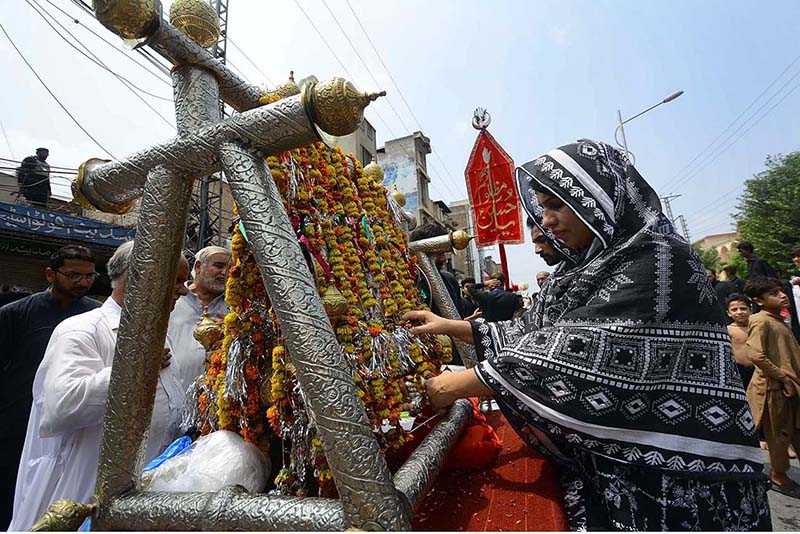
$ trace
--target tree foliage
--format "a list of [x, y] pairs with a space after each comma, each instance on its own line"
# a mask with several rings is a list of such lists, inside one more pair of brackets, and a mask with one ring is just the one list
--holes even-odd
[[720, 262], [720, 256], [716, 249], [713, 248], [707, 249], [702, 248], [699, 244], [695, 244], [693, 247], [697, 253], [706, 269], [712, 270], [716, 273], [718, 273], [722, 266]]
[[734, 216], [738, 224], [738, 230], [743, 240], [752, 242], [756, 250], [756, 254], [765, 259], [772, 265], [786, 270], [792, 266], [789, 251], [792, 247], [800, 243], [800, 158], [800, 150], [786, 155], [768, 156], [765, 163], [766, 169], [745, 182], [745, 189], [739, 200], [737, 211]]

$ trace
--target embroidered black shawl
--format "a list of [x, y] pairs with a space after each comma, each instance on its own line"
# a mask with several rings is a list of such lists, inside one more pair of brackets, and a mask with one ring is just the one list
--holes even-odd
[[[473, 322], [477, 350], [485, 359], [475, 368], [480, 379], [494, 391], [507, 417], [529, 443], [542, 446], [567, 464], [576, 455], [563, 452], [576, 449], [629, 465], [639, 465], [707, 478], [761, 478], [762, 463], [754, 422], [734, 361], [728, 334], [703, 265], [688, 243], [675, 233], [670, 222], [663, 216], [657, 194], [627, 161], [623, 153], [604, 143], [583, 140], [553, 151], [517, 169], [517, 185], [524, 208], [553, 243], [571, 259], [561, 264], [544, 288], [535, 308], [521, 320], [503, 323]], [[589, 250], [570, 250], [541, 225], [543, 212], [535, 197], [536, 189], [560, 197], [597, 236]]]

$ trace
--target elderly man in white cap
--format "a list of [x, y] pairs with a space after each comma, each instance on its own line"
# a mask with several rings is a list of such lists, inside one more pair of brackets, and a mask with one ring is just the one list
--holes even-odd
[[213, 319], [221, 321], [228, 312], [228, 307], [225, 301], [225, 287], [230, 254], [227, 249], [217, 246], [208, 246], [197, 252], [192, 273], [194, 279], [186, 284], [188, 293], [179, 299], [170, 317], [169, 332], [173, 353], [173, 362], [177, 364], [181, 383], [185, 392], [204, 371], [205, 351], [201, 344], [193, 337], [193, 331], [202, 317], [204, 308], [208, 306], [209, 314]]

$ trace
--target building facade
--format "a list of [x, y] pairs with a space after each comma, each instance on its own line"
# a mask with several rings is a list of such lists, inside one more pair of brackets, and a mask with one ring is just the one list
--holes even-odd
[[[481, 278], [479, 269], [480, 267], [478, 250], [473, 239], [467, 248], [461, 251], [457, 251], [453, 254], [452, 263], [455, 274], [460, 277], [474, 277], [477, 281]], [[450, 217], [457, 229], [464, 230], [471, 234], [473, 233], [473, 229], [471, 212], [469, 200], [465, 199], [449, 203]]]
[[337, 138], [336, 146], [340, 147], [345, 154], [353, 154], [361, 163], [364, 167], [374, 160], [377, 161], [377, 156], [376, 133], [375, 128], [371, 125], [367, 119], [363, 119], [360, 128], [351, 134]]
[[[92, 250], [96, 258], [96, 271], [100, 273], [90, 293], [95, 296], [101, 297], [110, 294], [110, 281], [106, 274], [106, 263], [118, 246], [134, 237], [139, 213], [139, 204], [137, 200], [128, 214], [116, 215], [82, 208], [72, 202], [62, 182], [55, 186], [46, 208], [32, 205], [19, 194], [17, 180], [13, 173], [0, 173], [0, 286], [17, 286], [36, 292], [48, 287], [44, 271], [53, 252], [66, 245], [82, 245]], [[225, 246], [233, 216], [233, 202], [228, 185], [221, 182], [223, 188], [222, 203], [222, 221], [223, 235], [218, 244]]]
[[715, 249], [719, 255], [721, 264], [727, 264], [736, 253], [737, 255], [736, 243], [741, 239], [737, 231], [724, 233], [709, 235], [692, 242], [692, 246], [700, 246], [703, 250]]
[[422, 132], [418, 131], [404, 137], [386, 141], [384, 146], [377, 149], [378, 164], [384, 169], [384, 180], [383, 185], [390, 191], [396, 188], [406, 196], [406, 209], [414, 215], [420, 225], [433, 222], [437, 222], [451, 230], [457, 227], [450, 216], [449, 209], [444, 202], [432, 200], [429, 193], [429, 185], [431, 180], [427, 170], [427, 155], [431, 153], [430, 140]]

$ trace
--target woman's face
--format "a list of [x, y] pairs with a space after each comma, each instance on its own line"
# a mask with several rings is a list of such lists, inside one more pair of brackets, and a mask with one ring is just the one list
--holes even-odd
[[546, 193], [537, 192], [536, 196], [539, 203], [544, 209], [542, 224], [553, 232], [554, 236], [571, 248], [578, 249], [588, 247], [594, 239], [594, 234], [576, 215], [572, 209], [557, 197]]

